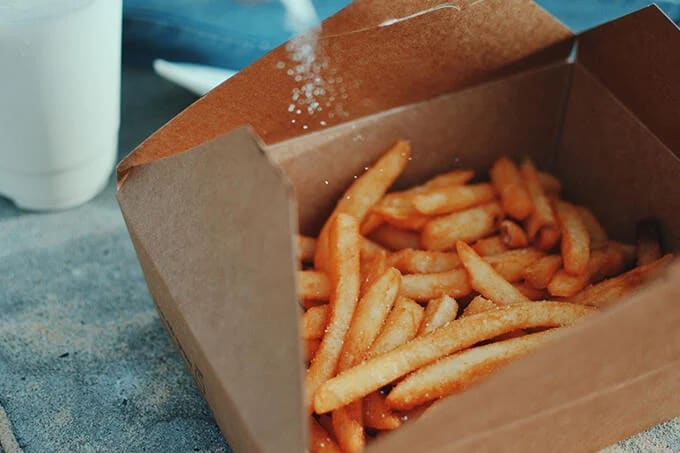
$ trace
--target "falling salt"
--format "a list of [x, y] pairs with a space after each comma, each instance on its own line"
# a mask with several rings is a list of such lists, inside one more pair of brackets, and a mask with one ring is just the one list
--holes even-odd
[[276, 68], [280, 69], [284, 69], [286, 65], [285, 66], [285, 62], [281, 61], [280, 61], [276, 63]]
[[303, 124], [303, 129], [306, 129], [304, 130], [308, 129], [308, 125], [306, 123], [304, 126]]
[[328, 180], [324, 180], [324, 184], [328, 185], [329, 183], [329, 181]]
[[320, 120], [320, 125], [322, 126], [326, 126], [327, 124], [327, 122], [322, 120], [321, 122]]
[[295, 105], [294, 104], [290, 104], [288, 108], [289, 113], [290, 112], [293, 112], [295, 108]]

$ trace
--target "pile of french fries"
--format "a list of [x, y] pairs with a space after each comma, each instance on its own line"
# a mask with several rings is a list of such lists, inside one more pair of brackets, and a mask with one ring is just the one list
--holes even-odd
[[500, 367], [550, 341], [571, 324], [631, 292], [665, 266], [673, 256], [662, 256], [658, 229], [652, 220], [639, 224], [637, 246], [611, 241], [595, 216], [586, 208], [559, 199], [561, 184], [557, 178], [537, 170], [529, 158], [517, 165], [506, 157], [498, 159], [489, 170], [490, 182], [471, 182], [475, 175], [471, 170], [457, 170], [434, 177], [423, 184], [404, 191], [386, 193], [408, 163], [411, 152], [408, 142], [399, 141], [347, 189], [316, 239], [298, 236], [299, 288], [303, 307], [302, 334], [308, 366], [305, 381], [306, 408], [310, 417], [311, 451], [359, 452], [368, 439], [418, 416], [437, 399], [462, 391]]

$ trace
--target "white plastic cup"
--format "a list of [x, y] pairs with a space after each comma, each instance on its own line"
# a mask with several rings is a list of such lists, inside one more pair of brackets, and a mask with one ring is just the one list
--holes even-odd
[[19, 207], [32, 210], [53, 210], [74, 207], [91, 199], [106, 186], [116, 161], [120, 106], [122, 0], [0, 0], [0, 194], [9, 198]]

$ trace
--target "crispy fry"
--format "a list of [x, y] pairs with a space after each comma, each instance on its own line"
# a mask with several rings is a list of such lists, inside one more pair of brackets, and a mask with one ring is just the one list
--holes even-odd
[[531, 302], [514, 304], [457, 320], [424, 336], [418, 337], [391, 351], [368, 360], [340, 374], [321, 385], [314, 395], [314, 407], [317, 413], [329, 412], [350, 402], [362, 397], [427, 364], [480, 342], [517, 329], [540, 327], [556, 327], [570, 324], [594, 310], [580, 305], [558, 302]]
[[363, 408], [364, 422], [367, 427], [383, 430], [391, 430], [401, 426], [401, 419], [390, 411], [390, 410], [385, 403], [385, 396], [380, 392], [373, 392], [364, 398], [363, 403]]
[[495, 193], [493, 187], [487, 183], [482, 184], [450, 186], [441, 188], [433, 189], [414, 195], [412, 199], [412, 203], [416, 210], [425, 215], [436, 215], [445, 214], [458, 211], [489, 202], [495, 199]]
[[323, 337], [328, 320], [329, 310], [328, 304], [310, 307], [304, 314], [302, 318], [302, 338], [306, 340], [319, 339]]
[[493, 267], [478, 255], [472, 248], [460, 240], [456, 245], [459, 257], [468, 273], [471, 286], [482, 295], [498, 304], [503, 305], [521, 302], [526, 302], [530, 301], [507, 281], [503, 279]]
[[312, 417], [310, 417], [310, 444], [309, 448], [311, 453], [342, 453], [339, 447], [325, 429]]
[[491, 234], [496, 231], [502, 214], [499, 205], [496, 201], [430, 220], [423, 228], [421, 240], [426, 249], [440, 251], [451, 249], [455, 246], [456, 241], [475, 241]]
[[309, 339], [304, 341], [304, 347], [303, 351], [304, 355], [304, 361], [307, 363], [311, 361], [319, 347], [321, 340], [319, 339]]
[[547, 287], [551, 295], [563, 297], [570, 297], [582, 290], [589, 283], [595, 283], [606, 277], [620, 273], [625, 269], [625, 260], [624, 251], [613, 245], [599, 250], [595, 250], [591, 253], [587, 268], [585, 272], [579, 275], [570, 274], [564, 270], [559, 270], [554, 276]]
[[418, 331], [418, 335], [426, 334], [443, 326], [452, 321], [457, 317], [458, 309], [458, 304], [454, 298], [444, 295], [439, 298], [429, 301], [425, 309], [424, 316]]
[[481, 313], [485, 311], [492, 310], [498, 308], [498, 305], [492, 301], [487, 299], [480, 295], [478, 295], [472, 300], [464, 310], [461, 318]]
[[530, 285], [525, 282], [516, 282], [518, 283], [513, 283], [513, 287], [522, 294], [529, 299], [535, 301], [546, 300], [549, 294], [546, 290], [542, 289], [537, 289]]
[[589, 287], [568, 299], [569, 302], [576, 304], [590, 305], [602, 308], [609, 306], [621, 300], [626, 296], [638, 289], [641, 285], [655, 276], [669, 264], [673, 258], [673, 254], [667, 254], [658, 260], [636, 268], [632, 270]]
[[312, 397], [318, 386], [333, 376], [336, 370], [344, 339], [347, 332], [358, 301], [359, 287], [359, 226], [357, 221], [354, 217], [344, 214], [337, 214], [329, 225], [329, 244], [328, 267], [332, 290], [330, 296], [330, 314], [325, 336], [307, 372], [305, 379], [305, 399], [307, 407], [311, 412], [311, 405]]
[[501, 240], [511, 249], [528, 247], [529, 242], [525, 232], [519, 225], [512, 221], [508, 220], [505, 220], [500, 223], [499, 227]]
[[555, 274], [562, 267], [562, 258], [558, 255], [548, 255], [539, 259], [527, 267], [522, 274], [522, 276], [527, 283], [533, 287], [539, 289], [543, 289], [547, 287]]
[[448, 271], [460, 266], [460, 261], [455, 253], [451, 252], [442, 252], [408, 249], [404, 249], [391, 254], [388, 259], [388, 263], [402, 272], [406, 274], [419, 273], [435, 273]]
[[300, 235], [296, 235], [297, 247], [297, 255], [299, 260], [303, 262], [310, 262], [313, 260], [316, 246], [316, 239], [306, 236]]
[[494, 255], [483, 257], [484, 261], [490, 264], [497, 273], [505, 280], [512, 283], [520, 281], [523, 277], [523, 273], [526, 268], [544, 256], [544, 253], [539, 250], [532, 248], [525, 248], [512, 250]]
[[593, 250], [601, 248], [606, 246], [608, 242], [608, 237], [606, 232], [596, 216], [587, 208], [582, 206], [578, 206], [577, 209], [583, 221], [590, 238], [590, 245]]
[[486, 238], [477, 240], [472, 246], [473, 250], [481, 256], [488, 256], [493, 255], [507, 251], [509, 249], [505, 243], [500, 235], [497, 235]]
[[530, 159], [525, 159], [520, 167], [520, 171], [526, 185], [529, 194], [533, 203], [534, 208], [526, 222], [528, 238], [533, 241], [538, 233], [540, 229], [547, 227], [556, 227], [557, 222], [548, 198], [539, 179], [538, 173]]
[[562, 236], [561, 247], [564, 269], [571, 274], [577, 275], [586, 272], [590, 254], [590, 236], [582, 219], [578, 210], [572, 205], [563, 201], [555, 200], [555, 207]]
[[454, 297], [462, 297], [470, 293], [471, 289], [467, 274], [465, 270], [460, 268], [445, 272], [426, 274], [417, 274], [403, 275], [402, 280], [401, 295], [413, 299], [420, 301], [425, 301], [437, 298], [446, 295]]
[[378, 254], [387, 251], [383, 247], [368, 239], [361, 237], [360, 239], [360, 243], [361, 257], [367, 259], [372, 257]]
[[532, 200], [516, 165], [506, 157], [501, 157], [494, 163], [489, 172], [493, 186], [501, 197], [501, 205], [505, 213], [514, 218], [522, 220], [529, 216], [534, 208]]
[[386, 400], [388, 407], [399, 410], [407, 410], [427, 402], [459, 392], [482, 379], [513, 360], [534, 350], [556, 336], [557, 332], [563, 330], [558, 328], [543, 332], [524, 336], [469, 349], [465, 351], [449, 356], [413, 372], [393, 388]]
[[372, 240], [385, 247], [391, 250], [396, 250], [408, 248], [418, 249], [421, 248], [420, 240], [420, 236], [418, 233], [401, 229], [389, 224], [384, 224], [375, 230], [370, 236]]
[[649, 218], [638, 223], [636, 231], [637, 249], [637, 266], [641, 266], [650, 263], [659, 259], [662, 255], [660, 228], [657, 219]]
[[386, 152], [375, 164], [356, 180], [350, 186], [340, 199], [326, 224], [322, 229], [318, 239], [314, 261], [315, 269], [324, 270], [327, 264], [328, 245], [328, 225], [337, 214], [342, 213], [351, 215], [361, 224], [375, 203], [382, 198], [387, 190], [401, 173], [405, 167], [411, 154], [410, 146], [407, 141], [399, 141]]
[[432, 189], [465, 184], [471, 180], [474, 176], [474, 171], [470, 170], [453, 170], [453, 171], [435, 176], [420, 186], [426, 189]]
[[373, 209], [374, 213], [378, 214], [383, 220], [397, 227], [410, 230], [420, 230], [429, 219], [429, 216], [422, 214], [415, 209], [412, 202], [413, 198], [416, 194], [425, 189], [419, 188], [414, 188], [407, 191], [390, 193], [385, 196]]
[[371, 212], [366, 217], [362, 223], [360, 227], [360, 233], [365, 236], [369, 234], [377, 228], [384, 223], [384, 220], [379, 214]]
[[329, 297], [330, 289], [330, 283], [326, 273], [315, 271], [297, 271], [299, 292], [299, 296], [305, 299], [327, 301]]
[[360, 262], [360, 278], [361, 278], [359, 295], [360, 299], [364, 296], [369, 287], [387, 270], [387, 254], [385, 251], [381, 251], [367, 258], [361, 257]]
[[538, 179], [545, 193], [549, 193], [552, 195], [557, 195], [561, 190], [561, 183], [558, 178], [548, 173], [544, 172], [538, 171]]
[[400, 297], [395, 304], [385, 323], [381, 332], [372, 345], [367, 356], [373, 357], [387, 352], [405, 343], [415, 337], [422, 321], [423, 315], [423, 310], [421, 306], [412, 300], [404, 297]]
[[344, 452], [357, 453], [364, 449], [366, 442], [363, 425], [362, 400], [357, 400], [346, 405], [332, 412], [332, 418], [333, 430], [339, 445]]
[[538, 236], [535, 243], [535, 246], [540, 249], [547, 252], [553, 250], [559, 242], [561, 235], [559, 228], [549, 227], [545, 227], [539, 230]]

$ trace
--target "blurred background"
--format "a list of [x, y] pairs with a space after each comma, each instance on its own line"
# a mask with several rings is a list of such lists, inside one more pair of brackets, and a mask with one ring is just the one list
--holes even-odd
[[[0, 444], [5, 451], [230, 451], [158, 319], [116, 203], [114, 179], [108, 176], [101, 192], [90, 201], [72, 210], [44, 213], [20, 210], [8, 199], [0, 198]], [[117, 160], [196, 99], [198, 95], [291, 37], [282, 1], [274, 0], [123, 0], [122, 45], [122, 77]], [[649, 2], [632, 0], [541, 0], [537, 1], [575, 31], [581, 31], [644, 6]], [[680, 451], [680, 423], [676, 419], [612, 447], [611, 451]], [[313, 0], [320, 19], [346, 6], [349, 0]], [[680, 0], [658, 2], [675, 23], [680, 19]], [[14, 0], [0, 0], [0, 32], [4, 7], [21, 4]], [[84, 131], [89, 127], [86, 121], [77, 129]], [[0, 111], [6, 101], [0, 98]]]

